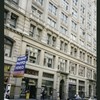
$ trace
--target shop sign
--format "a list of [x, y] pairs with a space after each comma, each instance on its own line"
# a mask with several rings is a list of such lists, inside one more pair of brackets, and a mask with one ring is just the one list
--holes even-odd
[[16, 67], [15, 65], [13, 76], [16, 77], [23, 77], [25, 69], [26, 62], [27, 60], [27, 56], [22, 56], [17, 58]]

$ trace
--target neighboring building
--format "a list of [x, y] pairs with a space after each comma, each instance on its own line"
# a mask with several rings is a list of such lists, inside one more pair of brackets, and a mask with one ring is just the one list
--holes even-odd
[[[7, 84], [11, 86], [10, 90], [10, 94], [11, 98], [25, 98], [25, 92], [28, 88], [30, 92], [30, 98], [35, 98], [40, 99], [41, 95], [41, 89], [44, 87], [46, 90], [46, 97], [48, 98], [53, 97], [53, 100], [60, 98], [61, 99], [66, 99], [69, 97], [73, 97], [77, 92], [81, 97], [86, 96], [84, 97], [96, 95], [96, 38], [96, 0], [4, 0], [4, 35], [5, 33], [4, 42], [4, 83], [6, 88]], [[18, 57], [22, 55], [28, 55], [28, 60], [26, 66], [25, 73], [23, 78], [14, 78], [12, 74]]]

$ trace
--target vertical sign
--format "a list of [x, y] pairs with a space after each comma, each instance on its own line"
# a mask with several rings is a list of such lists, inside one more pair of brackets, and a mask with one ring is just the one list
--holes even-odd
[[15, 65], [13, 76], [16, 77], [23, 77], [25, 69], [26, 62], [27, 60], [27, 56], [22, 56], [17, 58], [16, 67]]

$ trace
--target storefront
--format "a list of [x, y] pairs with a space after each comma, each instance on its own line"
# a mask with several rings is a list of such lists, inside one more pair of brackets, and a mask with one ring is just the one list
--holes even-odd
[[21, 89], [20, 98], [26, 98], [26, 92], [29, 91], [29, 98], [32, 99], [36, 99], [37, 85], [37, 79], [26, 78], [26, 77], [22, 79]]
[[78, 89], [79, 93], [80, 98], [81, 97], [85, 97], [85, 82], [84, 81], [80, 81], [79, 79], [79, 91]]
[[69, 79], [69, 83], [68, 92], [68, 97], [70, 98], [74, 98], [74, 97], [76, 93], [76, 80], [74, 79]]
[[54, 91], [53, 87], [54, 81], [53, 83], [54, 79], [53, 81], [54, 75], [53, 74], [45, 73], [43, 73], [42, 85], [42, 89], [43, 87], [45, 91], [45, 99], [49, 99], [53, 97], [53, 93]]
[[[28, 90], [29, 93], [29, 98], [32, 99], [36, 99], [37, 87], [38, 79], [34, 78], [24, 77], [22, 80], [21, 89], [20, 94], [20, 98], [26, 98], [26, 94]], [[38, 71], [27, 69], [25, 70], [25, 74], [31, 75], [38, 76]]]

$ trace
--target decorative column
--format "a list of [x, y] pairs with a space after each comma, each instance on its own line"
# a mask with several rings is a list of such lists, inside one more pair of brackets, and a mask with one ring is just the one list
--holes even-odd
[[58, 70], [58, 55], [56, 55], [55, 60], [55, 62], [54, 69]]
[[60, 84], [60, 73], [58, 73], [57, 76], [56, 86], [57, 88], [57, 100], [60, 100], [59, 95], [59, 90], [60, 86], [59, 88]]
[[65, 100], [69, 99], [68, 98], [69, 85], [69, 79], [67, 75], [66, 77], [66, 81], [65, 82], [66, 86], [65, 91], [66, 95], [65, 93]]
[[79, 91], [79, 80], [77, 78], [76, 83], [76, 94], [80, 94], [78, 93]]
[[21, 86], [22, 78], [15, 78], [15, 88], [14, 95], [14, 99], [16, 99], [20, 98]]
[[69, 68], [70, 64], [69, 66], [70, 61], [68, 59], [67, 61], [67, 65], [66, 72], [69, 73]]
[[57, 36], [56, 45], [56, 49], [58, 49], [59, 51], [60, 47], [60, 38], [61, 37]]
[[47, 33], [45, 27], [42, 32], [41, 41], [46, 44], [47, 44]]
[[45, 51], [43, 50], [41, 50], [40, 55], [40, 60], [39, 65], [43, 67], [44, 57]]
[[71, 46], [70, 41], [68, 44], [68, 53], [70, 56]]
[[38, 83], [37, 88], [37, 100], [41, 100], [41, 92], [42, 80], [42, 75], [43, 71], [40, 70], [39, 73]]

